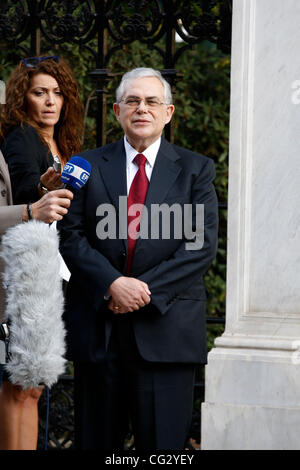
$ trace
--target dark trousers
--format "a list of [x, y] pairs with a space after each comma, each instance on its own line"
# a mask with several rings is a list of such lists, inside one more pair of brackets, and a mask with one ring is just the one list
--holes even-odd
[[183, 449], [191, 423], [193, 400], [193, 392], [195, 365], [187, 364], [180, 364], [152, 363], [144, 360], [138, 352], [129, 316], [119, 315], [115, 319], [105, 362], [97, 364], [91, 364], [75, 363], [75, 445], [77, 449], [120, 450], [124, 449], [124, 440], [131, 426], [134, 435], [135, 449], [140, 450]]

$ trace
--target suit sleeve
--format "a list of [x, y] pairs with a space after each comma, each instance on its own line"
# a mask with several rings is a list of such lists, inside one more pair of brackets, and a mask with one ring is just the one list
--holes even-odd
[[0, 236], [3, 235], [6, 230], [11, 227], [17, 224], [22, 222], [22, 213], [24, 205], [17, 205], [15, 206], [10, 206], [0, 207]]
[[[86, 230], [85, 209], [85, 192], [89, 181], [86, 186], [79, 191], [75, 192], [68, 214], [63, 219], [57, 223], [57, 228], [60, 234], [60, 252], [68, 268], [72, 274], [71, 280], [76, 279], [77, 283], [82, 286], [89, 294], [96, 309], [99, 309], [101, 304], [108, 289], [112, 282], [123, 274], [113, 267], [106, 257], [102, 255], [99, 251], [92, 247]], [[93, 178], [93, 174], [89, 178]]]
[[43, 146], [34, 128], [27, 127], [26, 129], [18, 128], [11, 132], [7, 137], [3, 151], [9, 170], [11, 180], [13, 200], [15, 204], [34, 202], [39, 199], [38, 185], [41, 173], [41, 151], [46, 159], [46, 150]]
[[[187, 249], [186, 243], [191, 242], [191, 240], [184, 239], [178, 248], [169, 259], [163, 261], [158, 265], [139, 276], [139, 279], [147, 283], [151, 292], [151, 301], [158, 309], [162, 314], [166, 313], [172, 302], [176, 301], [178, 295], [190, 288], [195, 280], [201, 278], [205, 273], [211, 264], [216, 255], [217, 248], [218, 228], [218, 205], [216, 193], [213, 185], [213, 181], [215, 176], [215, 170], [213, 161], [209, 158], [206, 164], [194, 182], [192, 190], [192, 205], [200, 204], [204, 204], [204, 241], [203, 245], [200, 249], [192, 250]], [[195, 228], [194, 214], [193, 216], [193, 228]]]

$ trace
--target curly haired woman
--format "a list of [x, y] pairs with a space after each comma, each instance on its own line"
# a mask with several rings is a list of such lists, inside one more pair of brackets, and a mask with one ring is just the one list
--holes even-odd
[[32, 202], [40, 198], [45, 191], [55, 189], [61, 185], [60, 176], [52, 168], [54, 155], [58, 155], [62, 166], [69, 159], [71, 155], [80, 151], [83, 125], [83, 114], [77, 84], [67, 63], [57, 56], [43, 56], [43, 57], [23, 59], [13, 72], [6, 86], [6, 103], [0, 118], [0, 143], [3, 154], [8, 164], [12, 183], [13, 199], [15, 204]]
[[[13, 72], [6, 86], [6, 103], [0, 117], [0, 143], [2, 152], [8, 165], [11, 179], [13, 200], [14, 204], [24, 204], [37, 201], [47, 192], [62, 187], [60, 173], [53, 169], [54, 156], [58, 157], [62, 167], [73, 154], [81, 151], [81, 140], [83, 128], [83, 108], [81, 103], [77, 84], [67, 63], [58, 56], [43, 56], [39, 57], [23, 59]], [[0, 449], [15, 450], [36, 450], [38, 434], [38, 401], [42, 392], [42, 387], [24, 390], [19, 386], [11, 383], [5, 374], [0, 393]]]

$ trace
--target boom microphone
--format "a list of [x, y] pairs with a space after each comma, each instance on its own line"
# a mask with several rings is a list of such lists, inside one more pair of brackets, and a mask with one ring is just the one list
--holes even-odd
[[64, 187], [69, 186], [77, 190], [80, 189], [85, 185], [89, 178], [91, 173], [91, 166], [89, 162], [85, 159], [81, 157], [77, 156], [73, 156], [66, 164], [64, 167], [61, 175], [61, 179], [64, 184]]
[[43, 383], [49, 387], [57, 381], [60, 374], [65, 371], [65, 330], [62, 318], [64, 302], [61, 280], [59, 273], [59, 263], [58, 250], [59, 244], [57, 232], [50, 229], [48, 225], [42, 222], [33, 220], [26, 223], [19, 224], [7, 230], [2, 239], [2, 247], [1, 256], [5, 262], [4, 281], [7, 291], [7, 301], [4, 315], [9, 324], [10, 335], [9, 344], [10, 357], [5, 367], [13, 384], [20, 386], [24, 389], [36, 387]]

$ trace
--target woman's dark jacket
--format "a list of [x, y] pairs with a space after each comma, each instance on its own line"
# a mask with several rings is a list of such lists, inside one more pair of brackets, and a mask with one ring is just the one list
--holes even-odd
[[8, 165], [10, 174], [12, 189], [13, 200], [14, 204], [24, 204], [37, 201], [40, 197], [38, 190], [38, 185], [41, 175], [47, 171], [48, 167], [53, 165], [53, 157], [48, 147], [43, 144], [35, 128], [26, 124], [22, 127], [18, 126], [12, 129], [6, 137], [1, 146], [2, 152]]

